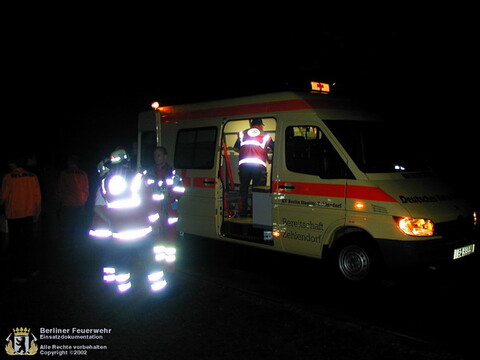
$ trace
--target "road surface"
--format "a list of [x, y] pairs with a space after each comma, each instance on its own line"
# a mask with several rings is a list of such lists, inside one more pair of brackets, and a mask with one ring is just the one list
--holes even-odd
[[[25, 283], [12, 283], [5, 275], [8, 262], [2, 258], [0, 335], [6, 340], [19, 327], [27, 327], [36, 340], [37, 354], [40, 358], [95, 359], [384, 359], [466, 359], [475, 351], [478, 340], [479, 294], [475, 291], [479, 283], [477, 259], [449, 268], [425, 271], [407, 276], [394, 277], [368, 288], [344, 287], [332, 282], [320, 264], [315, 261], [187, 236], [179, 245], [179, 262], [169, 287], [164, 293], [153, 295], [143, 291], [134, 291], [124, 297], [104, 289], [99, 277], [99, 247], [85, 239], [75, 242], [70, 239], [52, 236], [44, 240], [40, 253], [40, 274]], [[0, 358], [10, 358], [1, 348]]]

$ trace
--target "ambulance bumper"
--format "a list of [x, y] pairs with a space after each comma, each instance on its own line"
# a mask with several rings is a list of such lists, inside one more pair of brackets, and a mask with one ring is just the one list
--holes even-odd
[[460, 239], [451, 239], [439, 238], [430, 240], [408, 241], [387, 240], [383, 239], [377, 241], [384, 260], [387, 267], [392, 268], [405, 268], [419, 266], [431, 266], [460, 261], [465, 258], [470, 258], [480, 251], [476, 246], [478, 242], [478, 238], [477, 234], [473, 233]]

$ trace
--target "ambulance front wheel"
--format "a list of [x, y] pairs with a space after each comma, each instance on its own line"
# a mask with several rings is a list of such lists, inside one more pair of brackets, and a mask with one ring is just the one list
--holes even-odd
[[378, 277], [380, 264], [379, 253], [371, 243], [362, 237], [357, 239], [352, 237], [341, 241], [335, 246], [333, 255], [332, 264], [336, 272], [341, 278], [350, 282], [361, 283], [365, 283], [373, 281]]

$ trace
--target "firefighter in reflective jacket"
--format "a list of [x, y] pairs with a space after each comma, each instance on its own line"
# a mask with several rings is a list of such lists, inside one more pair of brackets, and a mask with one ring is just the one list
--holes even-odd
[[99, 163], [99, 169], [101, 180], [95, 202], [95, 214], [90, 232], [91, 237], [105, 240], [103, 276], [104, 282], [115, 284], [119, 292], [127, 292], [132, 286], [134, 276], [142, 283], [147, 283], [152, 291], [158, 291], [164, 288], [167, 283], [163, 271], [155, 261], [153, 251], [153, 227], [159, 216], [155, 211], [148, 195], [143, 175], [130, 169], [128, 156], [123, 149], [118, 149], [112, 153], [109, 160]]
[[166, 148], [162, 146], [158, 146], [154, 151], [154, 158], [155, 164], [144, 172], [146, 179], [146, 183], [150, 191], [151, 197], [156, 206], [159, 217], [154, 251], [156, 261], [162, 263], [167, 271], [174, 271], [176, 258], [176, 241], [178, 236], [176, 226], [178, 219], [177, 205], [181, 195], [184, 193], [185, 189], [182, 184], [181, 178], [171, 166], [167, 163], [167, 152]]
[[251, 120], [251, 126], [249, 129], [242, 131], [238, 134], [238, 138], [233, 148], [239, 152], [239, 167], [240, 189], [240, 216], [244, 217], [248, 216], [248, 190], [251, 180], [254, 186], [266, 186], [266, 168], [269, 161], [268, 154], [268, 149], [274, 150], [274, 142], [270, 136], [263, 131], [263, 121], [259, 117]]

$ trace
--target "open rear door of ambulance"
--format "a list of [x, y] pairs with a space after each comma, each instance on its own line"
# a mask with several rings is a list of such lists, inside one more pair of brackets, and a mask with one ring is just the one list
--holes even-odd
[[216, 237], [218, 232], [217, 228], [216, 213], [217, 193], [218, 153], [217, 148], [219, 131], [217, 126], [202, 126], [179, 129], [176, 135], [174, 159], [174, 168], [181, 173], [182, 181], [186, 189], [180, 201], [179, 208], [180, 216], [178, 226], [179, 230], [186, 233], [208, 237]]

